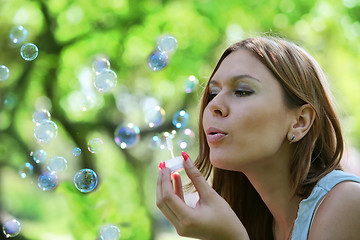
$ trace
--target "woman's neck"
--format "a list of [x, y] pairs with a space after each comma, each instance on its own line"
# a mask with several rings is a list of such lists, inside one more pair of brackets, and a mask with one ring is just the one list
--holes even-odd
[[301, 198], [299, 197], [293, 196], [293, 190], [290, 183], [289, 162], [286, 158], [278, 158], [278, 157], [273, 160], [267, 160], [257, 164], [254, 166], [243, 171], [266, 205], [274, 218], [274, 235], [275, 239], [288, 239], [291, 234], [292, 228], [297, 215], [298, 208]]

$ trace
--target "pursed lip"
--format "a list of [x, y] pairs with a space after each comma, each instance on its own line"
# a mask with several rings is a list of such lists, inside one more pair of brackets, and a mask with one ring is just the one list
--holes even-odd
[[206, 130], [206, 134], [208, 143], [214, 144], [219, 142], [228, 135], [225, 131], [219, 129], [217, 128], [211, 127]]

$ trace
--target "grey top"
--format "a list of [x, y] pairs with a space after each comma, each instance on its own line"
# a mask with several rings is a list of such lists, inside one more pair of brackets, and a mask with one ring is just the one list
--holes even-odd
[[309, 197], [305, 199], [300, 202], [298, 211], [293, 230], [291, 240], [307, 240], [309, 232], [312, 222], [314, 216], [316, 212], [318, 203], [323, 200], [323, 197], [334, 187], [338, 184], [344, 181], [351, 181], [360, 183], [360, 177], [344, 172], [340, 170], [334, 170], [321, 179], [316, 185], [312, 191]]

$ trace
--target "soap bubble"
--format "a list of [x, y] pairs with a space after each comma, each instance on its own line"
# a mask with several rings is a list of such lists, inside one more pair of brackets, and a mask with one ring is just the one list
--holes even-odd
[[32, 116], [32, 121], [36, 124], [38, 124], [45, 120], [50, 120], [51, 116], [49, 112], [45, 109], [40, 109], [42, 110], [38, 110], [34, 111], [33, 115]]
[[123, 149], [133, 147], [138, 142], [140, 138], [139, 133], [140, 135], [140, 131], [139, 128], [135, 125], [131, 123], [130, 123], [126, 126], [118, 126], [115, 131], [114, 133], [114, 137], [115, 141], [118, 146]]
[[149, 139], [148, 147], [151, 149], [155, 149], [160, 148], [161, 140], [161, 139], [158, 135], [154, 135], [153, 137]]
[[43, 172], [38, 178], [38, 184], [39, 188], [43, 190], [44, 191], [48, 191], [53, 189], [57, 186], [58, 182], [58, 178], [55, 172]]
[[177, 46], [177, 42], [176, 38], [170, 35], [162, 35], [164, 36], [160, 36], [157, 40], [157, 42], [156, 44], [158, 49], [162, 52], [166, 52], [168, 53], [173, 52], [176, 50]]
[[23, 59], [27, 61], [31, 61], [35, 59], [38, 55], [38, 49], [36, 45], [32, 43], [26, 43], [21, 47], [20, 52]]
[[81, 155], [81, 149], [78, 147], [77, 147], [73, 149], [73, 154], [74, 156], [78, 156]]
[[15, 237], [16, 236], [20, 233], [21, 227], [21, 226], [20, 222], [16, 219], [12, 219], [5, 221], [3, 224], [3, 232], [7, 238], [11, 237]]
[[25, 178], [32, 175], [33, 171], [33, 165], [28, 162], [26, 162], [19, 170], [19, 174], [21, 178]]
[[104, 70], [109, 69], [110, 69], [110, 61], [109, 63], [108, 59], [104, 58], [96, 58], [93, 63], [92, 67], [93, 73], [94, 71], [97, 75], [98, 74]]
[[17, 99], [16, 95], [12, 93], [8, 93], [5, 97], [3, 104], [4, 102], [4, 107], [9, 110], [13, 109], [13, 107], [14, 109], [17, 103]]
[[53, 121], [49, 120], [44, 120], [35, 126], [34, 131], [34, 136], [40, 144], [41, 143], [48, 143], [55, 139], [56, 138], [58, 129], [57, 126]]
[[9, 67], [7, 67], [4, 65], [0, 65], [0, 82], [3, 81], [7, 80], [9, 78], [10, 72], [8, 68]]
[[117, 82], [117, 76], [115, 72], [109, 69], [106, 69], [95, 75], [94, 81], [93, 83], [96, 89], [100, 92], [109, 92], [116, 86]]
[[100, 230], [100, 236], [99, 236], [101, 240], [118, 240], [120, 236], [120, 230], [117, 226], [113, 225], [104, 225]]
[[191, 93], [195, 87], [198, 83], [199, 82], [197, 78], [195, 76], [191, 75], [191, 77], [190, 75], [186, 82], [185, 91], [187, 93]]
[[156, 107], [151, 107], [146, 109], [144, 112], [145, 117], [145, 121], [148, 125], [151, 128], [156, 127], [160, 125], [164, 122], [165, 118], [165, 113], [164, 109], [159, 106], [154, 106]]
[[48, 164], [47, 169], [52, 172], [60, 172], [64, 171], [67, 167], [67, 160], [63, 157], [59, 156], [55, 156], [50, 159], [49, 160]]
[[89, 169], [82, 169], [76, 173], [74, 177], [74, 183], [76, 188], [81, 192], [89, 192], [95, 189], [96, 186], [98, 181], [96, 173], [93, 170]]
[[46, 161], [47, 155], [46, 151], [42, 149], [37, 150], [35, 153], [32, 154], [33, 158], [33, 159], [37, 164], [42, 163], [44, 163]]
[[150, 68], [154, 71], [157, 71], [162, 69], [166, 67], [168, 63], [168, 57], [166, 53], [165, 52], [155, 51], [149, 56], [148, 60], [148, 64]]
[[92, 153], [96, 153], [100, 151], [103, 145], [103, 141], [99, 138], [95, 138], [91, 140], [90, 140], [88, 144], [88, 150]]
[[177, 112], [173, 115], [172, 121], [173, 125], [177, 128], [181, 128], [187, 125], [187, 124], [189, 120], [189, 115], [185, 110], [181, 110]]
[[22, 26], [14, 26], [10, 31], [9, 37], [12, 43], [16, 44], [20, 44], [24, 42], [26, 39], [28, 33], [26, 29]]
[[183, 150], [189, 147], [193, 142], [195, 137], [195, 133], [190, 129], [185, 129], [181, 134], [180, 132], [177, 143], [182, 150], [183, 148]]

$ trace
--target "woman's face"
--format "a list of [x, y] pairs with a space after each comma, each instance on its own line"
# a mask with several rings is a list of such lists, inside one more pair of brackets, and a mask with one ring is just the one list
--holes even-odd
[[210, 82], [209, 88], [210, 92], [208, 104], [204, 110], [203, 119], [203, 125], [210, 151], [210, 158], [211, 162], [215, 167], [223, 169], [238, 171], [252, 163], [266, 160], [266, 161], [280, 157], [284, 154], [283, 147], [286, 141], [290, 123], [294, 116], [294, 112], [287, 107], [284, 100], [281, 86], [268, 69], [249, 51], [245, 49], [241, 49], [233, 52], [225, 58], [216, 72]]

